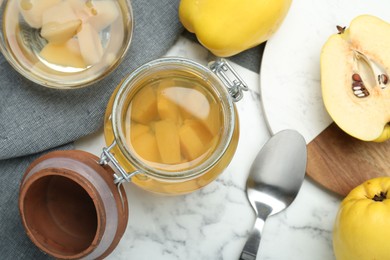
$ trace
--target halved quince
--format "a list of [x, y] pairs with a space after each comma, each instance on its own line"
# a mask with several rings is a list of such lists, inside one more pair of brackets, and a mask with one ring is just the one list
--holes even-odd
[[376, 17], [368, 15], [361, 15], [352, 20], [348, 29], [338, 26], [339, 33], [330, 36], [321, 51], [321, 79], [322, 93], [324, 104], [329, 114], [337, 125], [344, 131], [354, 137], [366, 141], [384, 141], [390, 138], [390, 31], [390, 24]]

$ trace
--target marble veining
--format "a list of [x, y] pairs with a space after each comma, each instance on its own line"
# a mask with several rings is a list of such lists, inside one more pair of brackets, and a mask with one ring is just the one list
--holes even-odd
[[[236, 104], [240, 120], [240, 137], [236, 153], [227, 169], [213, 182], [202, 189], [186, 195], [178, 196], [159, 196], [143, 190], [131, 183], [126, 183], [125, 188], [130, 210], [128, 225], [125, 233], [117, 247], [107, 259], [168, 260], [237, 260], [255, 221], [255, 215], [246, 197], [245, 188], [246, 179], [253, 160], [260, 149], [270, 136], [262, 109], [261, 99], [259, 94], [260, 82], [259, 75], [235, 64], [232, 64], [249, 86], [250, 90], [246, 92], [243, 99]], [[297, 198], [289, 208], [266, 221], [258, 259], [301, 259], [332, 260], [331, 233], [334, 217], [340, 200], [318, 187], [309, 180], [305, 180]], [[187, 57], [206, 65], [210, 55], [203, 47], [184, 38], [180, 39], [166, 55]], [[99, 155], [102, 147], [105, 146], [102, 131], [78, 141], [75, 147]]]

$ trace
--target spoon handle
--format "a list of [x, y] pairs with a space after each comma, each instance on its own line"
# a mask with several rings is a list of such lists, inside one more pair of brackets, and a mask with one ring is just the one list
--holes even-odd
[[255, 224], [253, 229], [245, 245], [240, 256], [239, 260], [254, 260], [256, 259], [259, 246], [261, 238], [261, 234], [264, 224], [264, 220], [260, 219], [261, 218], [256, 218]]

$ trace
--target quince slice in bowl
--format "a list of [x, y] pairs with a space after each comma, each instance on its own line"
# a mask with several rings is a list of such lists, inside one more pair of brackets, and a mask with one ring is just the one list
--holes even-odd
[[344, 131], [355, 138], [365, 141], [374, 141], [381, 142], [390, 139], [390, 24], [376, 17], [368, 15], [362, 15], [353, 19], [349, 27], [345, 28], [338, 27], [339, 33], [330, 36], [321, 51], [321, 85], [324, 104], [329, 114], [337, 125]]

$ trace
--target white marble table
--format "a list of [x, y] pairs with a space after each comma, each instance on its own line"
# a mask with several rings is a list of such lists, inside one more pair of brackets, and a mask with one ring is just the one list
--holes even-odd
[[[142, 190], [130, 183], [125, 185], [130, 211], [130, 216], [126, 232], [116, 249], [107, 259], [201, 260], [238, 259], [242, 248], [253, 225], [255, 216], [245, 195], [245, 184], [249, 169], [255, 156], [270, 136], [264, 117], [259, 93], [260, 87], [259, 75], [234, 64], [232, 64], [251, 88], [237, 105], [240, 121], [240, 138], [237, 151], [230, 165], [218, 179], [202, 189], [187, 195], [172, 197], [162, 197]], [[340, 199], [317, 186], [306, 178], [296, 200], [283, 212], [269, 218], [266, 222], [257, 260], [258, 259], [334, 260], [331, 236], [334, 219]], [[204, 48], [182, 37], [167, 55], [188, 57], [205, 65], [208, 53]], [[104, 144], [102, 132], [75, 142], [77, 148], [99, 155]]]

